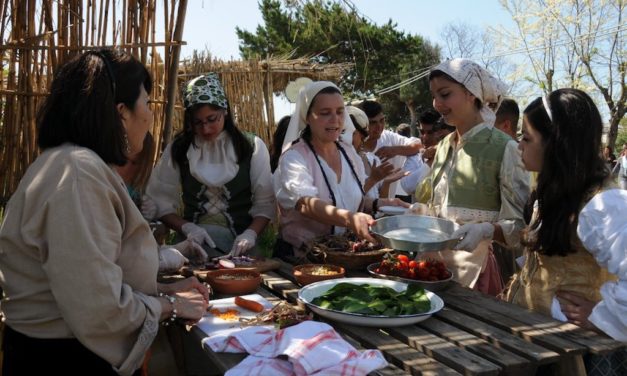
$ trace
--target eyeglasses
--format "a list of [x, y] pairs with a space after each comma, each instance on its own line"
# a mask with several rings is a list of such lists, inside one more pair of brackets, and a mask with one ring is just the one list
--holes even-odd
[[221, 120], [225, 114], [225, 112], [221, 110], [218, 114], [208, 117], [204, 120], [200, 119], [196, 119], [192, 121], [192, 125], [196, 128], [201, 128], [207, 125], [215, 124]]

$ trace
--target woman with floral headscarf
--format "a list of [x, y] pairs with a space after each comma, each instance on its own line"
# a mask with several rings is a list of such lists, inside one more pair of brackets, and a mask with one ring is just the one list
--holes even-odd
[[[358, 237], [374, 241], [369, 232], [369, 226], [375, 222], [370, 215], [360, 211], [365, 210], [369, 212], [376, 211], [376, 205], [404, 205], [397, 199], [384, 199], [374, 200], [365, 196], [364, 187], [365, 176], [363, 163], [350, 143], [352, 139], [353, 125], [346, 110], [341, 92], [335, 84], [325, 81], [318, 81], [307, 84], [301, 91], [284, 140], [283, 153], [274, 177], [274, 186], [280, 210], [280, 228], [279, 256], [302, 255], [299, 250], [303, 242], [321, 235], [342, 233], [347, 229], [352, 230]], [[346, 126], [347, 132], [342, 133]]]
[[523, 208], [529, 193], [529, 177], [522, 165], [516, 142], [493, 126], [495, 118], [494, 111], [499, 105], [505, 90], [505, 85], [476, 63], [465, 59], [454, 59], [440, 64], [431, 71], [429, 78], [434, 107], [443, 117], [447, 124], [454, 126], [457, 130], [444, 138], [438, 145], [429, 177], [425, 179], [430, 214], [452, 220], [462, 225], [452, 236], [462, 238], [455, 250], [432, 253], [427, 256], [442, 259], [452, 269], [455, 279], [462, 284], [495, 295], [501, 291], [502, 283], [495, 259], [490, 250], [492, 240], [511, 246], [518, 244], [520, 239], [519, 232], [524, 227]]
[[[241, 132], [234, 123], [223, 88], [215, 72], [192, 79], [183, 90], [185, 112], [183, 129], [166, 148], [161, 159], [152, 174], [147, 189], [147, 194], [156, 204], [158, 218], [168, 226], [186, 235], [189, 240], [239, 256], [253, 248], [257, 237], [275, 215], [275, 203], [272, 190], [269, 154], [266, 146], [261, 139], [251, 134]], [[177, 214], [182, 201], [182, 215]]]

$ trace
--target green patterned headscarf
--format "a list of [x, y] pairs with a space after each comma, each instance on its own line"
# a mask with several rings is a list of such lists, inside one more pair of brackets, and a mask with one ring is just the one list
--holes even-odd
[[189, 81], [183, 90], [183, 98], [185, 109], [189, 108], [194, 105], [201, 103], [214, 105], [226, 109], [228, 105], [224, 90], [216, 73], [208, 73], [208, 74], [197, 77]]

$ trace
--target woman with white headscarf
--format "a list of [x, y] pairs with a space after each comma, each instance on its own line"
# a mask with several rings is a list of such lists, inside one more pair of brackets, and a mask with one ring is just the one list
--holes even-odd
[[504, 84], [474, 62], [466, 59], [454, 59], [440, 64], [431, 71], [429, 78], [434, 107], [443, 117], [446, 123], [456, 127], [456, 131], [444, 138], [438, 145], [430, 173], [424, 184], [430, 214], [452, 220], [462, 225], [452, 236], [463, 238], [456, 246], [457, 250], [432, 253], [426, 256], [443, 260], [452, 270], [455, 279], [462, 284], [493, 295], [499, 294], [503, 286], [498, 268], [489, 246], [493, 240], [512, 247], [520, 242], [519, 232], [524, 227], [523, 208], [529, 194], [529, 177], [522, 164], [516, 142], [493, 126], [495, 118], [494, 109], [498, 108], [506, 88]]
[[374, 199], [381, 197], [387, 197], [389, 192], [390, 184], [398, 180], [407, 175], [401, 168], [397, 168], [387, 160], [382, 162], [374, 153], [366, 151], [363, 147], [364, 143], [368, 136], [369, 119], [364, 111], [354, 106], [347, 106], [346, 110], [355, 129], [352, 139], [352, 144], [355, 149], [362, 160], [367, 178], [364, 184], [364, 190], [368, 196]]
[[158, 218], [171, 228], [181, 232], [190, 240], [237, 256], [252, 250], [256, 243], [256, 239], [276, 213], [272, 184], [268, 149], [260, 138], [241, 131], [235, 125], [222, 85], [214, 72], [194, 78], [186, 85], [183, 91], [185, 110], [183, 129], [165, 149], [150, 178], [146, 193], [156, 204]]
[[375, 222], [370, 215], [360, 211], [374, 212], [377, 205], [403, 205], [397, 200], [374, 200], [364, 196], [364, 166], [351, 144], [340, 139], [345, 125], [348, 129], [343, 135], [351, 142], [353, 128], [339, 88], [333, 82], [317, 81], [308, 84], [301, 91], [284, 140], [284, 151], [274, 176], [274, 187], [280, 211], [280, 227], [279, 256], [302, 255], [300, 248], [304, 242], [321, 235], [342, 233], [348, 228], [361, 238], [374, 241], [369, 232], [369, 226]]

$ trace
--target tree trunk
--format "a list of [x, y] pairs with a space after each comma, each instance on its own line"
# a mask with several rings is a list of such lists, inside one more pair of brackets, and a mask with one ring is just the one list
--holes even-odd
[[417, 137], [418, 133], [417, 128], [417, 116], [416, 109], [414, 104], [414, 100], [411, 99], [405, 102], [410, 114], [410, 124], [411, 136], [413, 137]]

